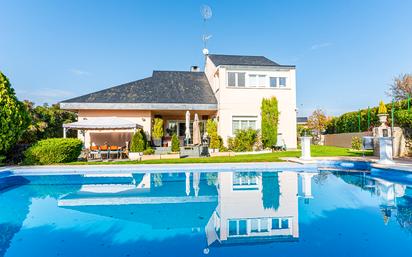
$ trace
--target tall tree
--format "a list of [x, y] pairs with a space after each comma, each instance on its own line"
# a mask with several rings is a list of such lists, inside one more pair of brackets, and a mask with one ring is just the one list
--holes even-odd
[[316, 109], [308, 119], [307, 125], [309, 129], [310, 129], [314, 132], [315, 136], [316, 136], [314, 140], [318, 142], [319, 142], [321, 133], [326, 129], [329, 120], [322, 109]]
[[261, 124], [261, 130], [262, 142], [264, 147], [271, 147], [277, 144], [278, 121], [279, 119], [278, 102], [275, 96], [271, 98], [267, 99], [266, 98], [262, 99], [261, 108], [261, 113], [262, 117]]
[[412, 74], [402, 74], [396, 77], [395, 77], [393, 81], [387, 94], [392, 97], [396, 100], [400, 100], [407, 99], [409, 95], [410, 97], [412, 94]]
[[19, 101], [15, 95], [14, 89], [12, 88], [8, 79], [1, 71], [0, 73], [0, 155], [4, 155], [20, 138], [29, 125], [30, 119], [26, 108], [23, 103]]
[[[24, 103], [27, 108], [28, 109], [31, 121], [30, 125], [21, 138], [20, 143], [25, 143], [30, 144], [42, 139], [62, 137], [63, 133], [62, 126], [63, 124], [75, 121], [77, 116], [76, 113], [60, 109], [58, 104], [50, 106], [46, 104], [39, 106], [34, 106], [34, 103], [28, 101], [24, 101]], [[69, 131], [70, 135], [68, 136], [75, 136], [75, 131]]]

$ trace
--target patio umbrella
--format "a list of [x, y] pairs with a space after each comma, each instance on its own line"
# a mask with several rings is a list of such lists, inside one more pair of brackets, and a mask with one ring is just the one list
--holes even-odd
[[190, 192], [190, 172], [185, 172], [186, 179], [185, 180], [186, 191], [185, 191], [187, 196], [189, 196]]
[[198, 197], [200, 188], [199, 186], [200, 178], [200, 173], [198, 172], [194, 172], [193, 175], [193, 185], [195, 196]]
[[186, 124], [185, 137], [186, 143], [187, 145], [191, 137], [190, 128], [190, 113], [188, 110], [186, 113]]
[[193, 144], [195, 145], [199, 145], [201, 142], [201, 136], [200, 132], [199, 121], [198, 114], [196, 113], [194, 118], [193, 129]]

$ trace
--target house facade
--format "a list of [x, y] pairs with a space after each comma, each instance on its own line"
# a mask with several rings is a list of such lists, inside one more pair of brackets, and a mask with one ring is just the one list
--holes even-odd
[[[278, 64], [262, 56], [218, 55], [210, 54], [205, 56], [205, 67], [204, 72], [194, 69], [190, 71], [154, 71], [151, 77], [117, 86], [61, 102], [60, 108], [74, 111], [78, 113], [78, 122], [86, 121], [106, 124], [111, 122], [122, 124], [126, 121], [133, 123], [142, 128], [150, 137], [153, 119], [158, 117], [163, 119], [165, 132], [164, 143], [169, 145], [172, 134], [177, 134], [182, 141], [185, 135], [185, 114], [189, 110], [192, 121], [196, 113], [199, 117], [201, 133], [205, 133], [205, 123], [207, 119], [215, 119], [218, 123], [218, 133], [226, 144], [228, 138], [234, 136], [235, 130], [248, 128], [261, 129], [260, 105], [263, 98], [277, 97], [278, 103], [278, 108], [280, 112], [278, 130], [279, 136], [288, 149], [293, 149], [297, 147], [296, 136], [296, 75], [294, 66]], [[79, 130], [79, 138], [83, 140], [86, 147], [94, 144], [99, 145], [105, 143], [121, 145], [131, 137], [133, 130], [130, 126], [124, 127], [97, 127], [90, 129], [86, 128]]]

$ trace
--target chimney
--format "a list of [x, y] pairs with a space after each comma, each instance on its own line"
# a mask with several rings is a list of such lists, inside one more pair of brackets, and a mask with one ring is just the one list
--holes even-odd
[[191, 66], [191, 67], [190, 71], [193, 72], [199, 72], [200, 70], [201, 69], [197, 66]]

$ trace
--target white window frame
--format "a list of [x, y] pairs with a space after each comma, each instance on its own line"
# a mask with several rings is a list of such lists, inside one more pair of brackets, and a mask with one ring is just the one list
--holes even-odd
[[[278, 80], [277, 86], [278, 84], [278, 88], [287, 88], [288, 81], [287, 77], [278, 77], [277, 82]], [[280, 84], [281, 79], [284, 79], [285, 83], [283, 86]]]
[[[289, 231], [289, 233], [292, 233], [292, 217], [258, 217], [254, 218], [244, 218], [228, 219], [227, 222], [227, 234], [229, 238], [238, 237], [261, 236], [267, 235], [271, 235], [281, 230], [284, 231]], [[281, 220], [283, 220], [287, 219], [288, 221], [289, 227], [287, 228], [272, 229], [272, 219], [278, 219], [281, 224]], [[240, 221], [246, 221], [246, 234], [244, 235], [239, 235], [240, 227]], [[234, 235], [230, 235], [230, 223], [231, 221], [236, 222], [236, 234]], [[252, 220], [257, 221], [258, 228], [257, 231], [252, 231]], [[263, 219], [267, 221], [266, 227], [264, 227], [262, 223]]]
[[247, 121], [248, 123], [247, 128], [250, 128], [250, 125], [251, 121], [254, 121], [255, 125], [256, 126], [252, 129], [258, 129], [258, 125], [257, 120], [258, 122], [258, 116], [238, 116], [234, 115], [236, 116], [232, 116], [232, 120], [231, 124], [232, 128], [232, 137], [235, 133], [233, 124], [234, 122], [235, 121], [239, 121], [239, 130], [242, 130], [241, 125], [241, 121]]
[[[246, 79], [247, 75], [247, 73], [246, 72], [234, 71], [228, 71], [227, 74], [227, 84], [226, 82], [227, 87], [232, 88], [243, 88], [247, 87]], [[234, 73], [235, 75], [235, 86], [230, 86], [229, 83], [229, 73]], [[244, 86], [239, 86], [239, 74], [244, 74], [245, 78], [244, 79]]]
[[[252, 88], [267, 88], [267, 75], [265, 74], [259, 74], [251, 73], [247, 75], [248, 79], [247, 87]], [[252, 77], [254, 78], [252, 81]], [[253, 82], [255, 83], [252, 83]]]
[[[255, 176], [248, 176], [242, 177], [244, 176], [239, 176], [239, 174], [235, 173], [233, 173], [232, 182], [232, 191], [247, 190], [258, 190], [259, 188], [258, 180], [257, 175]], [[235, 181], [239, 183], [237, 183], [235, 185]]]
[[[270, 76], [269, 79], [269, 88], [275, 88], [279, 88], [278, 77]], [[275, 86], [273, 87], [271, 85], [271, 80], [274, 79], [275, 81]]]
[[[252, 71], [240, 70], [226, 70], [226, 87], [233, 89], [243, 89], [241, 88], [250, 89], [289, 89], [289, 75], [284, 73], [279, 73], [271, 71], [263, 71], [255, 70], [257, 71], [250, 70]], [[233, 73], [235, 76], [235, 86], [229, 86], [229, 73]], [[239, 74], [244, 74], [245, 77], [244, 86], [239, 86]], [[271, 87], [270, 79], [275, 79], [276, 83], [275, 87]], [[286, 83], [282, 86], [280, 83], [283, 78]]]

